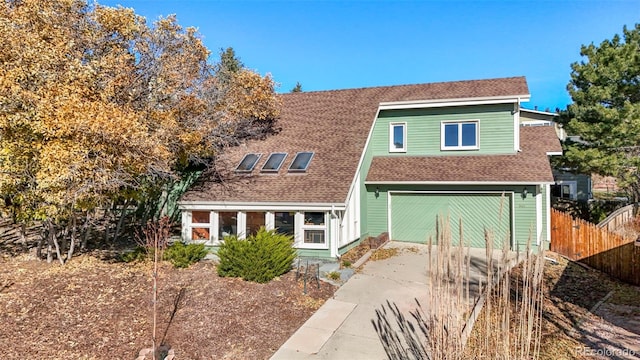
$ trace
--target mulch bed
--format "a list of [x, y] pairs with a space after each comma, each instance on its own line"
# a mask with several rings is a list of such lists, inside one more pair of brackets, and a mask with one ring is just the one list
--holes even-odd
[[[152, 330], [151, 264], [129, 264], [108, 262], [86, 255], [75, 258], [65, 266], [45, 263], [23, 255], [16, 258], [0, 257], [0, 350], [2, 359], [134, 359], [142, 348], [150, 347]], [[249, 283], [240, 279], [219, 277], [212, 262], [204, 261], [186, 269], [174, 269], [170, 264], [163, 264], [160, 272], [158, 314], [158, 338], [175, 350], [177, 359], [268, 359], [337, 289], [322, 281], [320, 289], [309, 287], [307, 295], [303, 294], [302, 281], [296, 281], [294, 271], [266, 284]]]
[[341, 263], [350, 262], [348, 263], [354, 264], [371, 249], [377, 249], [389, 239], [382, 233], [379, 237], [369, 237], [365, 239], [358, 245], [348, 251], [340, 257]]

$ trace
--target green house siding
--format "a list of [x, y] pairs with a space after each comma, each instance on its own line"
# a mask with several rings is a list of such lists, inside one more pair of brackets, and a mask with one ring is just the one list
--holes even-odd
[[[457, 239], [459, 218], [462, 218], [465, 241], [476, 247], [484, 247], [484, 229], [493, 231], [494, 247], [500, 247], [506, 238], [514, 250], [524, 250], [529, 241], [535, 250], [539, 234], [542, 241], [548, 239], [546, 211], [549, 205], [546, 198], [547, 186], [527, 185], [364, 185], [374, 156], [441, 156], [513, 154], [515, 142], [513, 104], [482, 105], [438, 108], [394, 110], [384, 110], [380, 112], [373, 126], [360, 171], [361, 185], [361, 237], [374, 236], [390, 230], [393, 239], [407, 241], [426, 242], [430, 235], [435, 237], [435, 227], [437, 215], [450, 216], [451, 229]], [[477, 121], [479, 130], [479, 148], [475, 150], [441, 151], [441, 123], [450, 121]], [[406, 123], [406, 152], [389, 152], [391, 125], [395, 123]]]
[[[378, 199], [374, 198], [373, 192], [369, 193], [364, 183], [374, 156], [388, 156], [425, 155], [429, 156], [475, 154], [501, 154], [514, 152], [514, 120], [512, 104], [497, 104], [493, 105], [484, 105], [406, 110], [382, 110], [375, 122], [364, 157], [360, 171], [361, 177], [361, 192], [360, 204], [362, 211], [360, 226], [362, 237], [379, 235], [382, 231], [387, 231], [387, 212], [381, 213], [376, 206], [370, 208], [369, 203], [377, 203], [381, 200], [386, 201], [386, 195], [381, 192]], [[479, 120], [479, 150], [447, 151], [441, 151], [441, 122], [457, 120]], [[389, 153], [389, 136], [391, 123], [406, 123], [407, 129], [407, 151], [402, 153]]]
[[302, 257], [323, 258], [331, 258], [330, 250], [326, 249], [302, 249], [298, 248], [297, 251], [298, 256]]
[[[523, 196], [524, 186], [486, 186], [406, 185], [383, 186], [379, 185], [367, 185], [366, 198], [367, 205], [366, 212], [367, 231], [373, 235], [388, 231], [389, 221], [389, 212], [396, 223], [391, 222], [391, 235], [393, 239], [409, 241], [427, 241], [429, 235], [435, 236], [436, 215], [450, 216], [450, 223], [454, 239], [458, 238], [458, 218], [462, 217], [465, 240], [477, 247], [484, 247], [484, 238], [479, 234], [484, 234], [484, 228], [491, 229], [494, 234], [494, 246], [501, 246], [503, 239], [513, 230], [512, 240], [514, 249], [524, 250], [531, 235], [531, 244], [535, 248], [537, 223], [535, 198], [537, 187], [533, 185], [527, 186], [527, 195]], [[375, 196], [375, 188], [378, 188], [379, 196]], [[546, 233], [543, 225], [543, 240]], [[502, 207], [502, 216], [500, 219], [500, 207]], [[391, 192], [391, 201], [389, 201], [389, 192]]]
[[372, 237], [388, 231], [388, 211], [387, 207], [388, 199], [388, 193], [386, 188], [380, 187], [379, 195], [375, 197], [375, 190], [376, 186], [374, 186], [369, 189], [372, 190], [361, 193], [365, 194], [367, 206], [366, 210], [367, 220], [362, 222], [367, 224], [367, 231]]
[[[484, 154], [497, 154], [514, 153], [514, 116], [512, 115], [513, 105], [509, 104], [455, 107], [407, 110], [385, 110], [380, 113], [374, 127], [368, 151], [374, 156], [389, 155], [401, 156], [406, 155], [418, 156], [423, 155], [435, 156], [440, 155], [459, 155], [463, 153]], [[479, 149], [475, 150], [451, 151], [441, 151], [441, 123], [449, 121], [467, 121], [477, 119], [479, 128]], [[406, 153], [389, 153], [390, 123], [406, 123], [407, 128]]]

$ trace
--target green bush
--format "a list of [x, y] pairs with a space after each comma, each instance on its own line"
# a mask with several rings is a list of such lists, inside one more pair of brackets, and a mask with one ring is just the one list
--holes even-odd
[[197, 244], [195, 243], [185, 244], [181, 242], [176, 242], [166, 248], [163, 258], [171, 262], [175, 267], [182, 268], [186, 268], [195, 263], [201, 260], [206, 256], [208, 252], [205, 248], [205, 245], [201, 243]]
[[218, 251], [220, 261], [218, 265], [218, 275], [225, 277], [240, 277], [246, 280], [265, 284], [274, 278], [287, 272], [292, 268], [293, 261], [296, 256], [296, 251], [292, 246], [294, 237], [277, 233], [273, 230], [267, 231], [262, 227], [257, 234], [249, 237], [245, 240], [241, 240], [234, 236], [225, 237]]
[[335, 281], [340, 280], [341, 276], [340, 272], [336, 271], [333, 271], [326, 274], [326, 276], [330, 279]]
[[146, 261], [150, 256], [146, 248], [141, 246], [137, 246], [134, 250], [123, 253], [119, 257], [121, 261], [128, 263], [135, 262], [139, 262]]

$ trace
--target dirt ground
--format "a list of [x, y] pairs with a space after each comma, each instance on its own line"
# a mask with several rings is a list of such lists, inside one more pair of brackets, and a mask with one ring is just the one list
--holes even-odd
[[[0, 256], [0, 359], [134, 359], [142, 348], [150, 347], [152, 335], [152, 285], [150, 264], [128, 264], [105, 261], [89, 255], [78, 256], [64, 266], [31, 259], [28, 255], [14, 257]], [[336, 290], [334, 286], [321, 282], [320, 290], [310, 285], [307, 296], [303, 294], [302, 281], [295, 281], [295, 273], [291, 272], [267, 284], [250, 283], [239, 279], [218, 277], [213, 262], [204, 261], [186, 269], [176, 269], [165, 263], [160, 270], [157, 338], [172, 348], [178, 359], [267, 359], [299, 328], [326, 299], [331, 297]]]
[[[623, 283], [599, 271], [583, 267], [552, 252], [547, 252], [546, 256], [558, 262], [546, 261], [544, 268], [544, 303], [542, 309], [540, 351], [539, 359], [544, 360], [587, 359], [640, 359], [640, 288]], [[487, 329], [500, 329], [502, 319], [498, 315], [491, 318], [492, 323], [487, 326], [485, 317], [481, 316], [473, 327], [469, 345], [483, 344], [486, 338], [491, 339], [492, 333], [487, 333]], [[519, 314], [514, 302], [511, 302], [511, 315]], [[513, 280], [521, 269], [517, 267], [511, 271]], [[493, 298], [492, 305], [497, 307], [499, 299]], [[468, 349], [467, 354], [473, 353], [473, 349]], [[500, 346], [506, 344], [500, 341]]]
[[545, 269], [545, 297], [541, 353], [541, 359], [640, 359], [640, 288], [623, 283], [599, 271], [586, 268], [552, 253], [548, 253], [548, 256], [558, 261], [557, 265], [547, 262]]
[[[26, 255], [0, 256], [0, 357], [4, 359], [134, 359], [140, 349], [150, 346], [152, 326], [151, 305], [151, 264], [128, 264], [102, 260], [95, 256], [85, 255], [75, 258], [65, 266], [35, 260]], [[171, 347], [179, 359], [267, 359], [337, 290], [334, 286], [321, 282], [321, 288], [308, 286], [309, 295], [303, 295], [302, 281], [296, 281], [293, 271], [267, 284], [250, 283], [239, 279], [218, 277], [213, 262], [204, 261], [186, 269], [175, 269], [166, 263], [161, 268], [159, 285], [158, 338]], [[625, 284], [598, 271], [584, 268], [553, 253], [548, 253], [557, 263], [546, 262], [544, 275], [545, 289], [541, 351], [540, 359], [640, 359], [640, 288]], [[347, 254], [355, 260], [369, 247], [361, 246]], [[592, 314], [595, 305], [606, 298]]]

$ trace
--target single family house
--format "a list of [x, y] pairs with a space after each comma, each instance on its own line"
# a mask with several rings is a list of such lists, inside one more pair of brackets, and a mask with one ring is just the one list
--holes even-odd
[[281, 94], [282, 110], [277, 134], [230, 149], [223, 156], [234, 175], [224, 180], [203, 179], [183, 195], [179, 203], [182, 213], [182, 236], [187, 241], [200, 241], [215, 247], [226, 235], [248, 236], [262, 226], [293, 235], [300, 256], [337, 257], [364, 238], [386, 232], [394, 240], [423, 243], [435, 235], [437, 218], [449, 218], [456, 241], [461, 220], [465, 244], [475, 247], [485, 247], [485, 230], [490, 230], [496, 248], [506, 241], [512, 249], [523, 248], [529, 238], [534, 246], [543, 245], [550, 237], [550, 188], [554, 183], [549, 156], [562, 154], [560, 144], [553, 126], [520, 126], [521, 103], [530, 100], [525, 77], [506, 78]]

